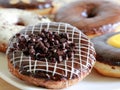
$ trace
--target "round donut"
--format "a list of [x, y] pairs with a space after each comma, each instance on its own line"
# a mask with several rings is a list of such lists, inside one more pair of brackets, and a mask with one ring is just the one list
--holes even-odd
[[5, 8], [15, 8], [22, 9], [26, 10], [31, 11], [33, 12], [42, 15], [40, 14], [44, 15], [47, 14], [51, 14], [55, 11], [56, 7], [56, 6], [57, 5], [53, 4], [53, 0], [0, 0], [0, 7]]
[[[119, 32], [116, 33], [111, 33], [107, 34], [97, 37], [93, 38], [92, 41], [94, 44], [94, 45], [96, 52], [96, 59], [97, 61], [94, 67], [95, 67], [96, 70], [100, 73], [106, 76], [116, 77], [120, 77], [120, 54], [119, 56], [120, 52], [120, 43], [119, 45], [120, 39], [120, 35], [119, 36], [119, 39], [118, 36], [117, 37], [116, 39], [115, 37], [113, 41], [115, 41], [114, 43], [112, 42], [112, 44], [110, 44], [108, 42], [111, 37], [115, 35], [117, 35], [120, 34]], [[117, 42], [119, 47], [116, 47], [112, 45], [113, 44], [118, 45], [116, 44]]]
[[47, 17], [39, 15], [26, 11], [18, 9], [0, 9], [0, 18], [1, 22], [0, 23], [8, 24], [12, 25], [11, 24], [15, 25], [19, 25], [23, 26], [32, 25], [42, 22], [50, 22], [50, 21]]
[[9, 46], [7, 50], [8, 66], [11, 73], [17, 77], [25, 81], [33, 84], [37, 86], [40, 86], [53, 89], [58, 89], [67, 87], [72, 85], [78, 82], [88, 75], [90, 73], [93, 66], [95, 62], [95, 49], [94, 51], [93, 45], [87, 37], [88, 36], [84, 35], [81, 31], [74, 27], [70, 25], [65, 23], [60, 23], [53, 22], [49, 23], [41, 23], [37, 25], [33, 26], [29, 26], [24, 29], [19, 33], [14, 36], [10, 39]]
[[60, 22], [65, 22], [75, 26], [79, 29], [84, 33], [90, 37], [92, 37], [104, 34], [108, 32], [113, 32], [117, 31], [120, 25], [120, 15], [119, 17], [120, 13], [120, 6], [112, 2], [103, 0], [78, 0], [80, 1], [76, 1], [69, 4], [59, 9], [55, 16], [55, 21]]
[[17, 9], [0, 9], [0, 50], [1, 52], [5, 52], [8, 44], [8, 42], [11, 36], [12, 37], [14, 35], [26, 26], [28, 25], [32, 25], [42, 22], [50, 22], [50, 20], [46, 17], [31, 13], [31, 12], [21, 10]]

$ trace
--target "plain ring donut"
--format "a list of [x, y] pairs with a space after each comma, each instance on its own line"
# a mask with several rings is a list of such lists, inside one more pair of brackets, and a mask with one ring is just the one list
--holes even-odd
[[90, 37], [92, 37], [104, 34], [110, 32], [115, 32], [116, 30], [120, 26], [119, 21], [120, 23], [120, 6], [114, 3], [109, 1], [99, 0], [79, 0], [81, 1], [76, 1], [69, 4], [65, 6], [58, 10], [58, 12], [57, 12], [55, 17], [55, 21], [60, 22], [65, 22], [75, 26], [80, 29], [84, 33]]
[[107, 34], [97, 37], [93, 38], [92, 41], [94, 44], [94, 45], [96, 52], [97, 56], [96, 54], [96, 59], [97, 61], [94, 67], [95, 67], [96, 70], [100, 73], [106, 76], [116, 77], [120, 77], [120, 54], [119, 56], [120, 52], [120, 32], [116, 32], [118, 33], [111, 33]]
[[78, 82], [88, 75], [90, 73], [93, 66], [95, 62], [95, 51], [93, 47], [93, 45], [87, 37], [87, 36], [82, 33], [81, 31], [74, 27], [70, 25], [65, 23], [60, 23], [52, 22], [50, 23], [41, 23], [37, 25], [33, 26], [29, 26], [24, 29], [19, 33], [14, 36], [10, 39], [9, 46], [7, 52], [8, 64], [10, 72], [14, 75], [19, 78], [35, 85], [44, 87], [49, 88], [58, 89], [67, 87], [72, 85]]
[[28, 25], [32, 25], [42, 22], [50, 22], [50, 20], [46, 17], [35, 14], [30, 12], [17, 9], [0, 9], [0, 50], [1, 52], [5, 52], [8, 44], [9, 39], [18, 32], [26, 26]]

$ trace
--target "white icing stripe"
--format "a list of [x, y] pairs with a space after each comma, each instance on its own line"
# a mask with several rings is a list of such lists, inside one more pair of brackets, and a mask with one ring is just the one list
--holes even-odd
[[47, 59], [45, 57], [46, 63], [46, 70], [48, 73], [48, 67], [49, 67]]
[[[81, 34], [79, 34], [79, 40], [80, 38], [78, 48], [79, 52], [79, 56], [80, 64], [80, 70], [82, 70], [82, 63], [81, 52], [82, 52], [81, 49], [81, 42], [80, 44], [81, 38]], [[80, 73], [80, 78], [82, 75], [82, 73]]]
[[[57, 23], [51, 22], [53, 23], [42, 23], [39, 25], [38, 26], [36, 25], [29, 28], [28, 28], [29, 26], [26, 28], [27, 30], [24, 30], [26, 35], [28, 30], [32, 32], [33, 34], [36, 31], [41, 31], [44, 26], [47, 29], [45, 30], [50, 30], [55, 31], [59, 33], [64, 32], [68, 33], [69, 37], [69, 40], [74, 41], [78, 41], [76, 42], [75, 43], [77, 49], [74, 51], [77, 53], [73, 54], [72, 55], [72, 60], [65, 60], [64, 63], [52, 63], [48, 62], [47, 58], [45, 61], [43, 61], [31, 60], [31, 57], [27, 57], [22, 55], [20, 57], [16, 57], [14, 54], [13, 57], [10, 59], [12, 60], [14, 65], [20, 62], [21, 64], [21, 65], [19, 65], [20, 67], [24, 61], [24, 63], [30, 62], [29, 63], [29, 65], [24, 65], [23, 68], [30, 68], [26, 71], [30, 72], [34, 72], [35, 73], [37, 71], [43, 71], [52, 73], [53, 77], [56, 74], [63, 76], [68, 77], [68, 73], [70, 73], [70, 77], [68, 78], [72, 79], [73, 75], [74, 74], [78, 76], [82, 77], [82, 72], [87, 71], [89, 71], [90, 70], [88, 66], [91, 66], [95, 63], [93, 62], [89, 62], [89, 59], [95, 60], [95, 57], [89, 54], [92, 53], [90, 52], [95, 53], [95, 51], [92, 45], [92, 47], [91, 46], [92, 44], [90, 43], [92, 42], [88, 41], [87, 37], [83, 35], [84, 34], [80, 32], [77, 28], [73, 27], [68, 24], [61, 23]], [[64, 75], [58, 72], [58, 69], [63, 70], [60, 72], [65, 72], [65, 74]], [[75, 65], [81, 66], [78, 68], [80, 69], [75, 69]], [[13, 41], [11, 38], [12, 43], [16, 42], [15, 38]], [[88, 44], [86, 43], [81, 43], [81, 41], [88, 42]], [[82, 60], [82, 58], [87, 58], [87, 60]], [[51, 70], [48, 68], [53, 68], [53, 71], [49, 71]], [[39, 67], [46, 67], [43, 69], [37, 67]], [[81, 49], [85, 49], [85, 51], [81, 51]], [[19, 58], [23, 60], [18, 61]], [[84, 55], [81, 55], [81, 53], [84, 53]], [[14, 52], [21, 53], [17, 51], [16, 51]], [[82, 63], [86, 63], [86, 65], [84, 64]], [[9, 46], [12, 47], [12, 45]], [[20, 72], [22, 72], [21, 70]], [[35, 29], [37, 30], [34, 30]], [[83, 37], [85, 38], [82, 38]], [[8, 51], [9, 53], [9, 50]]]
[[[37, 64], [37, 60], [35, 60], [34, 68], [33, 72], [35, 73]], [[31, 66], [32, 66], [32, 65], [31, 64]]]
[[29, 70], [31, 73], [31, 57], [29, 55]]
[[66, 60], [64, 61], [65, 65], [65, 75], [67, 78], [67, 65]]
[[59, 34], [60, 32], [60, 27], [61, 23], [59, 23], [57, 31], [58, 31]]
[[35, 26], [36, 25], [33, 25], [32, 30], [31, 34], [32, 33], [33, 34]]
[[48, 31], [50, 26], [49, 22], [46, 29]]
[[72, 64], [71, 68], [72, 66], [70, 78], [71, 80], [74, 72], [74, 54], [72, 52]]
[[20, 62], [19, 66], [20, 68], [23, 60], [23, 53], [21, 53]]
[[52, 75], [54, 76], [55, 72], [56, 73], [57, 61], [54, 66], [54, 70]]
[[67, 31], [67, 24], [65, 24], [65, 34]]
[[[90, 48], [88, 48], [87, 54], [87, 58], [86, 67], [88, 65], [89, 61], [89, 55], [90, 51], [89, 53], [90, 49], [89, 51]], [[89, 45], [91, 43], [88, 43], [88, 47]], [[89, 42], [90, 42], [89, 38], [88, 41]]]

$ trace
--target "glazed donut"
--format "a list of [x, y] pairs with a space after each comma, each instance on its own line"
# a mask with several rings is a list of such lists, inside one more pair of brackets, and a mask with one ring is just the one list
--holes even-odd
[[74, 2], [73, 2], [65, 6], [58, 10], [58, 11], [55, 16], [55, 21], [60, 22], [65, 22], [71, 24], [75, 26], [79, 29], [84, 33], [90, 37], [92, 37], [104, 34], [108, 32], [114, 32], [119, 29], [120, 23], [119, 24], [120, 20], [120, 6], [114, 3], [109, 1], [99, 0], [82, 0]]
[[49, 23], [39, 23], [38, 25], [30, 26], [27, 27], [17, 34], [10, 39], [9, 46], [7, 50], [8, 66], [11, 73], [17, 77], [23, 80], [33, 84], [37, 86], [41, 86], [43, 87], [55, 89], [64, 88], [72, 85], [78, 82], [88, 75], [90, 73], [93, 66], [95, 62], [95, 51], [93, 47], [93, 45], [87, 37], [87, 36], [82, 33], [81, 31], [74, 27], [70, 25], [65, 23], [60, 23], [53, 22]]
[[106, 76], [116, 77], [120, 77], [120, 54], [119, 56], [120, 52], [120, 32], [116, 32], [118, 33], [111, 33], [107, 34], [97, 37], [93, 38], [92, 41], [94, 44], [94, 45], [96, 52], [97, 56], [96, 54], [96, 59], [97, 61], [94, 67], [95, 67], [96, 70], [100, 73]]
[[23, 26], [9, 25], [0, 25], [0, 52], [6, 52], [6, 51], [10, 37], [11, 37], [17, 33], [22, 29], [25, 27]]
[[52, 0], [0, 0], [0, 6], [3, 8], [15, 8], [27, 10], [34, 12], [41, 15], [42, 14], [43, 15], [48, 14], [52, 14], [56, 8], [54, 7], [57, 7], [53, 4]]
[[20, 31], [20, 29], [22, 29], [25, 27], [23, 26], [32, 25], [42, 22], [50, 22], [50, 20], [46, 17], [40, 16], [39, 14], [39, 16], [30, 12], [17, 9], [0, 9], [0, 50], [1, 52], [5, 52], [8, 44], [8, 42], [10, 38], [11, 37], [16, 34], [16, 33]]
[[39, 15], [26, 11], [18, 9], [0, 9], [0, 20], [1, 22], [0, 23], [14, 25], [20, 25], [24, 26], [36, 24], [42, 22], [50, 22], [50, 21], [47, 17]]

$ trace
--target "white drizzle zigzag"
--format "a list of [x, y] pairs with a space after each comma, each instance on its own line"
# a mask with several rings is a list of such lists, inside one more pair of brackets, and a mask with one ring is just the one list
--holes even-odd
[[[74, 54], [72, 54], [72, 60], [70, 61], [71, 60], [66, 60], [62, 63], [52, 63], [48, 62], [47, 58], [43, 63], [43, 61], [31, 60], [31, 57], [27, 57], [23, 55], [23, 53], [22, 52], [20, 57], [16, 57], [13, 51], [13, 57], [11, 57], [12, 64], [15, 66], [18, 62], [20, 64], [19, 67], [19, 69], [24, 61], [25, 62], [29, 62], [29, 65], [22, 66], [24, 68], [30, 68], [26, 71], [35, 73], [37, 71], [43, 71], [52, 73], [53, 77], [56, 74], [67, 77], [69, 72], [70, 74], [69, 80], [70, 79], [72, 79], [73, 75], [74, 74], [78, 76], [78, 77], [82, 77], [82, 72], [87, 70], [88, 72], [92, 69], [89, 69], [89, 65], [90, 66], [92, 67], [95, 61], [95, 58], [93, 54], [95, 54], [95, 51], [92, 44], [89, 40], [81, 31], [74, 27], [68, 24], [62, 23], [57, 23], [54, 22], [50, 23], [40, 23], [39, 25], [35, 25], [30, 28], [30, 26], [26, 27], [26, 29], [24, 31], [24, 35], [27, 35], [27, 32], [30, 31], [32, 32], [30, 33], [34, 33], [36, 31], [41, 31], [41, 30], [45, 25], [47, 30], [52, 30], [56, 29], [56, 31], [54, 31], [59, 33], [64, 31], [65, 32], [71, 35], [70, 37], [69, 35], [69, 40], [73, 41], [73, 43], [76, 39], [77, 40], [79, 41], [75, 43], [77, 49], [75, 51], [77, 52]], [[8, 50], [8, 54], [11, 47], [12, 47], [11, 43], [12, 43], [16, 42], [12, 39], [11, 38], [10, 44], [10, 47], [9, 45], [7, 52]], [[59, 69], [65, 72], [65, 74], [64, 75], [58, 72], [57, 73], [57, 69]], [[37, 68], [38, 66], [42, 66], [46, 67], [45, 69]], [[77, 69], [74, 67], [77, 63], [80, 67]], [[53, 67], [53, 71], [49, 70], [49, 68]], [[85, 42], [88, 42], [86, 43], [81, 43], [81, 40]], [[87, 49], [86, 51], [82, 51], [81, 49]], [[82, 60], [82, 58], [86, 58], [86, 60]], [[83, 55], [81, 55], [81, 53], [86, 53]], [[68, 63], [71, 63], [71, 65], [68, 65]], [[21, 72], [23, 71], [19, 70], [21, 74]], [[55, 26], [54, 28], [51, 26]], [[36, 27], [40, 26], [39, 27], [39, 28]], [[88, 61], [91, 60], [91, 62]], [[87, 64], [82, 64], [85, 63]], [[16, 50], [15, 52], [17, 52]], [[82, 38], [83, 37], [85, 38]], [[18, 60], [19, 59], [21, 60]], [[43, 64], [40, 64], [41, 63]]]

